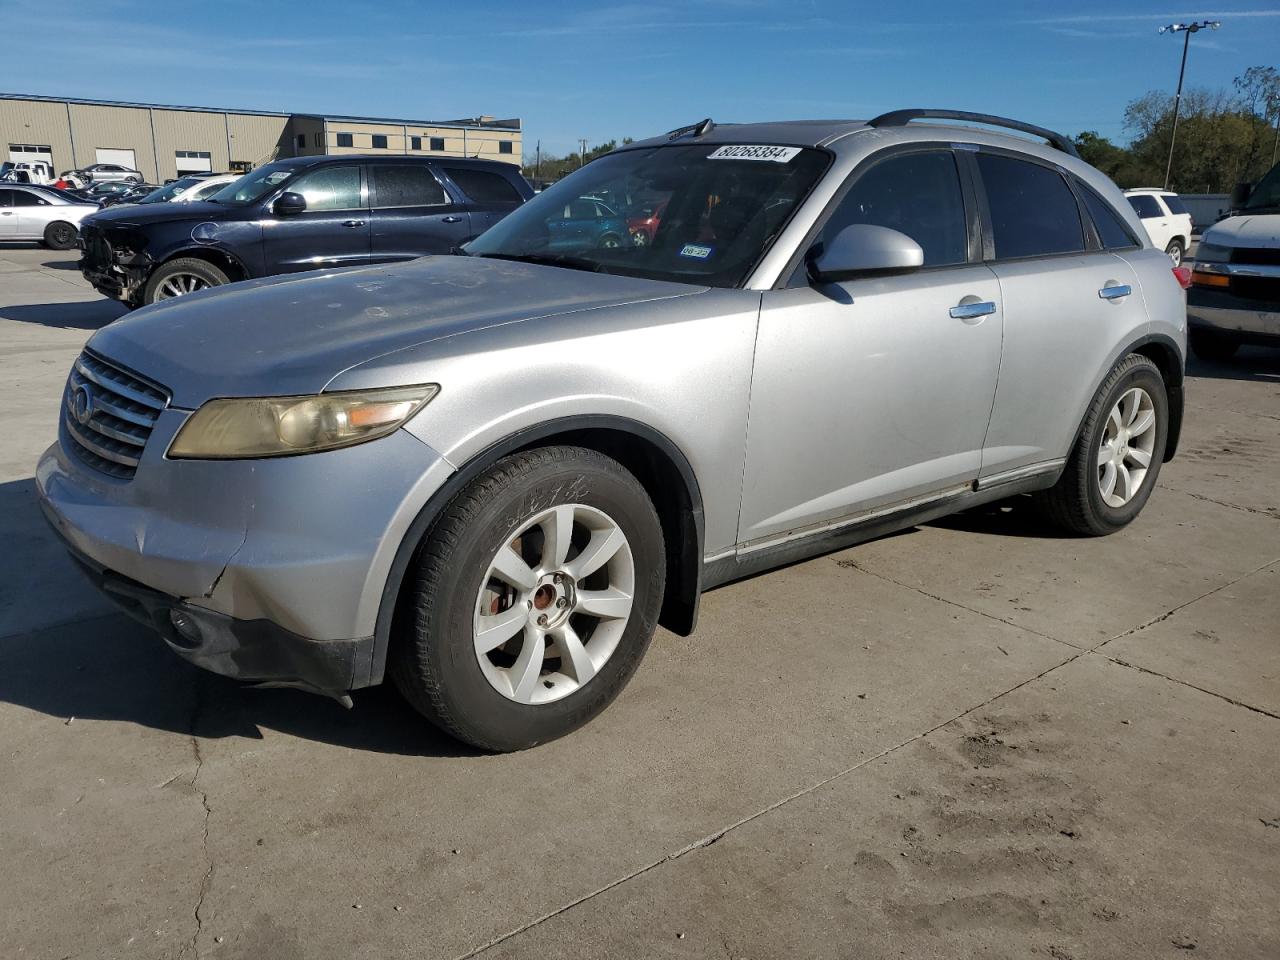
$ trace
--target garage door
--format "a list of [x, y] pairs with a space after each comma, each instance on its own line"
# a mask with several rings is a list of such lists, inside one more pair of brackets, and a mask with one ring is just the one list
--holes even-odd
[[175, 151], [175, 166], [179, 176], [186, 174], [212, 172], [211, 153], [206, 151]]
[[100, 163], [121, 165], [136, 171], [135, 151], [130, 149], [96, 148], [96, 162]]
[[51, 147], [47, 145], [17, 144], [10, 143], [9, 148], [9, 160], [14, 163], [43, 161], [52, 167], [52, 158]]

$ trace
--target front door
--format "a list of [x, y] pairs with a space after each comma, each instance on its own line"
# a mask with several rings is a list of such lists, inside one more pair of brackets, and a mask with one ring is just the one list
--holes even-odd
[[431, 254], [448, 254], [472, 236], [469, 214], [459, 205], [454, 203], [428, 166], [422, 163], [370, 163], [369, 168], [372, 215], [371, 247], [373, 260], [378, 261], [405, 260]]
[[289, 191], [301, 194], [307, 201], [306, 211], [286, 216], [271, 214], [263, 219], [263, 245], [267, 274], [298, 272], [326, 267], [367, 264], [370, 260], [370, 214], [359, 164], [319, 167], [289, 186]]
[[902, 231], [922, 246], [925, 268], [909, 274], [813, 285], [804, 281], [763, 294], [752, 385], [739, 537], [741, 551], [848, 522], [861, 515], [959, 491], [977, 478], [999, 368], [1003, 317], [996, 277], [982, 262], [956, 161], [950, 149], [935, 148], [887, 154], [855, 172], [853, 184], [824, 226], [818, 244], [852, 223], [870, 223]]
[[16, 234], [17, 228], [17, 213], [13, 204], [13, 198], [17, 191], [0, 186], [0, 239], [12, 238]]

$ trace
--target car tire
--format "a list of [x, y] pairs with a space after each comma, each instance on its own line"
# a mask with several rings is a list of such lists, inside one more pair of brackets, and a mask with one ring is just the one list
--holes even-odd
[[[1089, 407], [1075, 445], [1055, 486], [1034, 496], [1044, 516], [1059, 526], [1081, 535], [1098, 536], [1114, 533], [1129, 524], [1145, 506], [1157, 479], [1166, 446], [1168, 426], [1168, 402], [1166, 386], [1158, 368], [1149, 358], [1133, 353], [1118, 363], [1101, 385]], [[1154, 419], [1144, 427], [1148, 414]]]
[[[425, 538], [410, 567], [393, 631], [389, 673], [405, 699], [429, 721], [459, 740], [488, 751], [503, 752], [524, 749], [566, 735], [601, 713], [634, 675], [656, 628], [665, 583], [665, 553], [662, 529], [651, 499], [637, 480], [616, 461], [591, 449], [553, 446], [513, 454], [498, 461], [452, 498]], [[518, 587], [495, 572], [516, 556], [521, 577], [535, 576]], [[572, 530], [571, 539], [555, 560], [556, 530]], [[487, 651], [483, 633], [511, 637]], [[604, 553], [609, 557], [596, 569], [590, 567]], [[565, 644], [567, 628], [576, 647]]]
[[48, 224], [43, 232], [43, 242], [46, 247], [55, 250], [66, 250], [75, 247], [78, 235], [78, 230], [73, 224], [62, 221], [56, 221]]
[[229, 283], [230, 279], [222, 270], [207, 261], [196, 258], [180, 258], [166, 262], [154, 271], [145, 286], [141, 302], [147, 306], [158, 301], [178, 297], [204, 289]]
[[1185, 252], [1185, 245], [1181, 239], [1176, 238], [1171, 240], [1165, 249], [1166, 254], [1170, 257], [1174, 267], [1181, 266]]
[[1189, 345], [1194, 354], [1203, 361], [1220, 363], [1230, 361], [1238, 351], [1240, 344], [1238, 340], [1226, 334], [1205, 330], [1192, 330], [1189, 337]]

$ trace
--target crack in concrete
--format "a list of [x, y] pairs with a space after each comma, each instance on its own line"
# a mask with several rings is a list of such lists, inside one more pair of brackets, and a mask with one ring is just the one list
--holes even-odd
[[1160, 672], [1095, 650], [1090, 652], [1110, 662], [1142, 673], [1161, 678], [1179, 685], [1187, 687], [1234, 705], [1270, 718], [1280, 720], [1280, 714], [1247, 703], [1197, 685]]
[[189, 784], [199, 792], [204, 812], [202, 848], [206, 869], [202, 877], [193, 913], [195, 929], [190, 939], [179, 953], [179, 957], [190, 955], [198, 959], [200, 955], [199, 939], [203, 931], [204, 921], [202, 910], [211, 886], [214, 870], [214, 863], [209, 850], [209, 841], [211, 810], [207, 792], [198, 786], [198, 781], [203, 769], [204, 760], [196, 730], [205, 700], [205, 685], [201, 676], [197, 675], [195, 679], [195, 691], [190, 728], [190, 737], [195, 767]]
[[1280, 515], [1275, 512], [1223, 501], [1219, 500], [1194, 492], [1172, 487], [1167, 488], [1198, 500], [1227, 508], [1280, 520]]

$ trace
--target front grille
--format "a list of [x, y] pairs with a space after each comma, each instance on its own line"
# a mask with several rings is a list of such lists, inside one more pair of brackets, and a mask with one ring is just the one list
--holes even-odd
[[1235, 264], [1258, 265], [1280, 265], [1280, 248], [1234, 248], [1231, 254], [1230, 261]]
[[91, 225], [82, 225], [80, 235], [85, 260], [89, 265], [97, 267], [104, 267], [112, 263], [112, 249], [110, 244], [106, 239], [101, 229]]
[[1232, 294], [1243, 299], [1272, 303], [1280, 303], [1280, 278], [1240, 276], [1236, 275], [1231, 278], [1229, 290]]
[[165, 390], [86, 350], [76, 361], [69, 377], [64, 396], [63, 424], [70, 438], [72, 451], [88, 465], [113, 477], [128, 479], [134, 475], [144, 448], [160, 412], [168, 406], [169, 396]]

